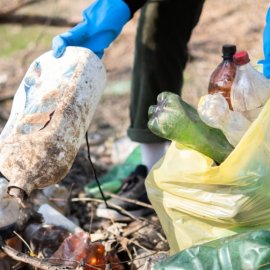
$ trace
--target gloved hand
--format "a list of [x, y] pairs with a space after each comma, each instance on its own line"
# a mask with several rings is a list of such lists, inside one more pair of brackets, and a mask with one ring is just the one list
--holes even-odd
[[262, 60], [258, 63], [263, 64], [263, 71], [264, 75], [268, 78], [270, 78], [270, 7], [269, 7], [267, 12], [266, 19], [266, 24], [264, 29], [263, 40], [264, 58], [264, 60]]
[[121, 31], [126, 22], [130, 19], [131, 15], [129, 8], [126, 3], [121, 0], [97, 0], [82, 12], [84, 20], [79, 24], [70, 30], [53, 38], [52, 45], [53, 55], [58, 58], [63, 54], [67, 46], [76, 46], [88, 48], [98, 55], [100, 59], [103, 55], [104, 51], [117, 36]]

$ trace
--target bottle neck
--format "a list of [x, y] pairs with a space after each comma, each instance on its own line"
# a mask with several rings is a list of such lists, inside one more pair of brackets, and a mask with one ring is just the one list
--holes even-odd
[[237, 69], [239, 70], [252, 69], [253, 69], [251, 64], [248, 62], [248, 63], [241, 65], [237, 65]]
[[226, 61], [233, 62], [233, 56], [224, 56], [223, 54], [222, 59], [223, 57], [223, 61]]

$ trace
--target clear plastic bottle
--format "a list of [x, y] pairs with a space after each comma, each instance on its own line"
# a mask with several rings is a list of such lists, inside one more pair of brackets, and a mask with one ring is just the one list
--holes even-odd
[[233, 56], [236, 51], [236, 47], [235, 45], [231, 45], [227, 44], [229, 45], [223, 45], [222, 50], [223, 56], [222, 54], [223, 60], [217, 67], [213, 72], [211, 75], [208, 88], [208, 92], [209, 94], [213, 94], [218, 92], [222, 94], [225, 98], [231, 110], [232, 108], [230, 97], [231, 88], [233, 81], [235, 77], [236, 69], [236, 67], [233, 61]]
[[201, 120], [209, 126], [215, 128], [222, 130], [222, 131], [231, 145], [236, 146], [239, 142], [251, 124], [251, 121], [245, 118], [242, 113], [235, 111], [230, 110], [228, 104], [225, 99], [221, 93], [216, 93], [214, 94], [210, 94], [202, 96], [199, 102], [197, 110]]
[[231, 99], [233, 110], [241, 112], [247, 118], [252, 121], [255, 120], [264, 105], [270, 97], [270, 81], [261, 73], [256, 70], [250, 63], [249, 54], [245, 51], [240, 51], [235, 54], [233, 58], [236, 65], [236, 75], [231, 91]]

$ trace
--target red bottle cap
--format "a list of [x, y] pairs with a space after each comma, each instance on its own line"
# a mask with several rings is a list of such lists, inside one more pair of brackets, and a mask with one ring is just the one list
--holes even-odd
[[250, 61], [249, 56], [247, 52], [248, 51], [240, 51], [236, 53], [235, 53], [233, 57], [233, 60], [236, 65], [242, 65], [246, 64]]

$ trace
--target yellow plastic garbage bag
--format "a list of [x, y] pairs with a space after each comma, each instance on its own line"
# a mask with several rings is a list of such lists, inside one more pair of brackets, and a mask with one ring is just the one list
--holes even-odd
[[226, 236], [259, 228], [270, 228], [270, 102], [269, 100], [258, 117], [252, 124], [234, 150], [220, 166], [213, 166], [213, 161], [200, 153], [172, 142], [166, 154], [154, 167], [150, 172], [146, 180], [146, 186], [149, 198], [158, 215], [170, 246], [172, 254], [194, 245], [200, 244]]

